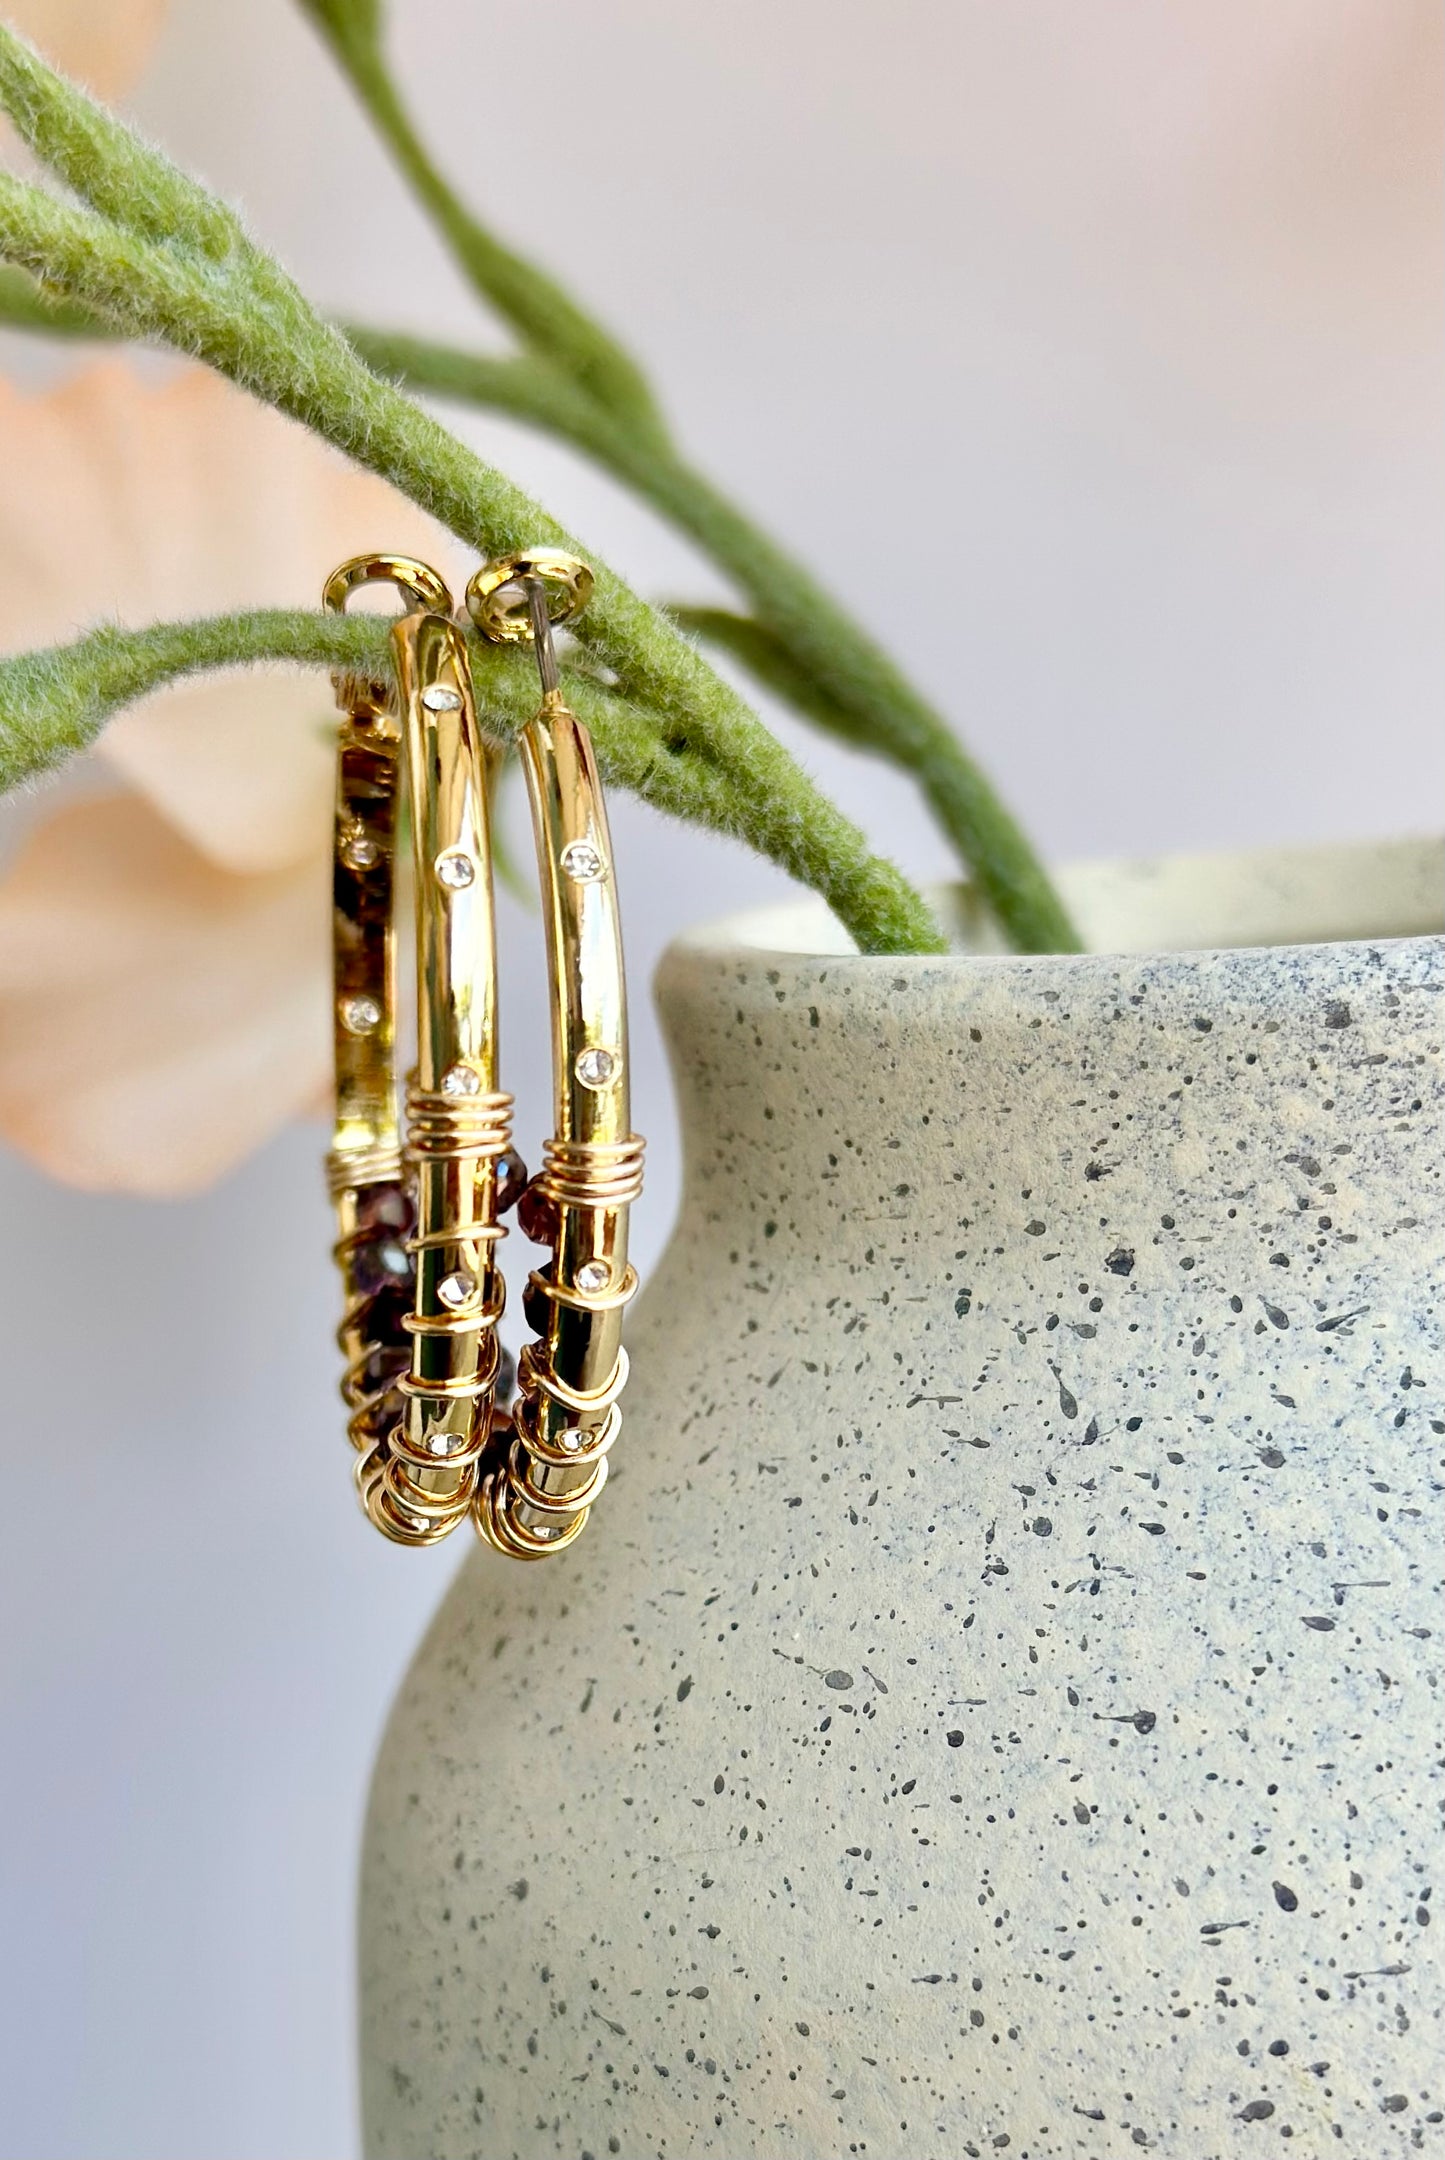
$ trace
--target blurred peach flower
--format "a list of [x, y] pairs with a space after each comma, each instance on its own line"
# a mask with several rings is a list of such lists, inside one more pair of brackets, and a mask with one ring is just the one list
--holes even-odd
[[[116, 720], [101, 739], [98, 760], [125, 788], [62, 804], [30, 828], [0, 877], [0, 1134], [58, 1179], [87, 1189], [175, 1195], [212, 1182], [322, 1093], [328, 1064], [329, 687], [321, 675], [274, 671], [213, 678], [169, 690]], [[122, 359], [90, 367], [56, 391], [33, 396], [0, 382], [0, 648], [61, 642], [100, 617], [132, 625], [263, 605], [317, 605], [321, 580], [341, 557], [377, 546], [437, 557], [438, 528], [381, 482], [349, 467], [313, 437], [198, 369], [156, 385]]]
[[109, 102], [120, 96], [136, 79], [148, 58], [168, 9], [169, 0], [11, 0], [5, 11], [7, 20], [42, 51], [55, 65]]

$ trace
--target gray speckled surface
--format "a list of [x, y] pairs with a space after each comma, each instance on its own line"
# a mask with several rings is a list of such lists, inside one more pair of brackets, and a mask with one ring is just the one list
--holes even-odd
[[677, 1063], [690, 1173], [680, 1227], [631, 1329], [635, 1372], [613, 1482], [574, 1556], [525, 1571], [476, 1552], [448, 1596], [393, 1714], [374, 1786], [362, 1888], [366, 2146], [374, 2160], [667, 2155], [1231, 2156], [1268, 2150], [1369, 2160], [1445, 2148], [1440, 1957], [1445, 1406], [1441, 1181], [1445, 946], [1418, 940], [1125, 959], [909, 962], [803, 957], [695, 940], [665, 962], [660, 989]]

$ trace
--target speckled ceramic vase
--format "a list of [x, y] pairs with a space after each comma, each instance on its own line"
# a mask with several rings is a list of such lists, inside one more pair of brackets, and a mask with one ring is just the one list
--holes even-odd
[[529, 1570], [477, 1553], [465, 1563], [399, 1695], [371, 1796], [362, 1905], [366, 2147], [373, 2160], [643, 2156], [1168, 2156], [1445, 2154], [1441, 1958], [1445, 1211], [1445, 949], [1438, 846], [1097, 873], [1070, 882], [1096, 958], [859, 959], [812, 910], [747, 919], [675, 946], [658, 984], [678, 1080], [688, 1174], [680, 1223], [631, 1330], [634, 1373], [614, 1484], [573, 1556]]

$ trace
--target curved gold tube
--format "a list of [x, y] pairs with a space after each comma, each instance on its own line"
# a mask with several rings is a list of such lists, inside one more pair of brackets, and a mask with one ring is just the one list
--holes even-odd
[[[360, 584], [381, 580], [397, 585], [411, 606], [392, 629], [396, 691], [343, 676], [334, 866], [336, 1122], [328, 1164], [347, 1305], [338, 1339], [348, 1363], [343, 1385], [361, 1497], [373, 1524], [398, 1543], [426, 1546], [449, 1532], [470, 1512], [489, 1435], [504, 1288], [496, 1262], [498, 1173], [509, 1148], [510, 1101], [496, 1086], [496, 971], [486, 779], [465, 642], [449, 616], [450, 596], [435, 572], [407, 558], [371, 555], [343, 565], [326, 584], [326, 604], [338, 610]], [[395, 1024], [394, 864], [398, 798], [404, 775], [411, 825], [418, 1004], [417, 1065], [407, 1090], [403, 1147], [393, 1072]]]
[[537, 1559], [564, 1549], [580, 1532], [606, 1478], [627, 1368], [621, 1341], [623, 1311], [638, 1283], [628, 1258], [628, 1209], [641, 1190], [643, 1141], [632, 1132], [625, 982], [613, 855], [602, 789], [589, 734], [561, 700], [548, 628], [584, 603], [592, 581], [585, 565], [540, 549], [487, 567], [469, 586], [468, 604], [483, 633], [507, 642], [535, 639], [544, 692], [540, 709], [517, 739], [537, 844], [551, 981], [555, 1130], [518, 1212], [524, 1230], [552, 1249], [549, 1263], [530, 1274], [523, 1307], [536, 1338], [522, 1351], [511, 1436], [504, 1455], [484, 1467], [474, 1518], [486, 1542], [513, 1558]]

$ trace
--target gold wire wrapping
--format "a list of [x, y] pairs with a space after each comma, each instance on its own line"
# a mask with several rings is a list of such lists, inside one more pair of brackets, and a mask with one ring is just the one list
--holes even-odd
[[589, 734], [562, 702], [549, 629], [584, 605], [592, 580], [586, 566], [553, 551], [536, 550], [484, 567], [468, 589], [468, 605], [482, 634], [504, 642], [533, 642], [542, 682], [542, 704], [517, 741], [532, 812], [542, 888], [553, 1004], [554, 1134], [545, 1144], [542, 1168], [528, 1190], [526, 1224], [551, 1245], [550, 1261], [530, 1275], [523, 1304], [534, 1335], [519, 1359], [517, 1397], [504, 1448], [484, 1465], [473, 1519], [483, 1539], [506, 1556], [533, 1561], [565, 1550], [580, 1534], [605, 1483], [629, 1366], [621, 1342], [622, 1313], [638, 1285], [627, 1255], [628, 1211], [642, 1190], [643, 1141], [631, 1131], [626, 999], [612, 850], [601, 786]]
[[[368, 679], [342, 674], [334, 682], [342, 711], [335, 834], [334, 921], [337, 1117], [327, 1174], [340, 1228], [335, 1251], [346, 1301], [338, 1338], [346, 1363], [342, 1384], [359, 1493], [371, 1522], [396, 1543], [430, 1546], [467, 1518], [476, 1496], [500, 1362], [497, 1327], [506, 1294], [495, 1258], [497, 1165], [509, 1144], [511, 1099], [495, 1087], [495, 960], [486, 780], [464, 641], [450, 618], [451, 597], [434, 571], [405, 557], [356, 557], [327, 580], [326, 604], [339, 610], [358, 586], [380, 580], [398, 586], [410, 610], [393, 628], [396, 698]], [[398, 1120], [393, 1055], [395, 1018], [394, 843], [403, 778], [410, 804], [418, 991], [418, 1064], [406, 1094], [404, 1135]]]
[[[506, 1556], [532, 1560], [564, 1551], [580, 1533], [606, 1481], [628, 1370], [620, 1323], [638, 1282], [627, 1256], [628, 1211], [642, 1190], [643, 1141], [631, 1131], [625, 990], [610, 836], [590, 738], [561, 700], [549, 628], [585, 603], [592, 573], [574, 559], [539, 550], [480, 571], [467, 598], [485, 635], [536, 642], [544, 701], [519, 740], [541, 865], [553, 999], [555, 1130], [528, 1195], [550, 1260], [530, 1275], [524, 1301], [534, 1337], [521, 1353], [514, 1416], [495, 1412], [504, 1285], [497, 1265], [499, 1168], [510, 1147], [511, 1099], [496, 1088], [496, 987], [485, 769], [464, 646], [437, 573], [405, 557], [359, 556], [332, 575], [325, 600], [338, 610], [361, 584], [392, 582], [411, 609], [393, 628], [397, 696], [364, 676], [335, 678], [345, 722], [338, 766], [335, 892], [337, 1120], [328, 1166], [346, 1303], [339, 1338], [358, 1488], [370, 1520], [392, 1540], [433, 1544], [470, 1514], [482, 1538]], [[404, 774], [411, 808], [417, 949], [418, 1060], [399, 1119], [392, 1052], [396, 1005], [392, 892], [398, 797]]]
[[533, 1185], [541, 1194], [561, 1205], [626, 1207], [639, 1198], [643, 1188], [644, 1140], [634, 1133], [621, 1142], [582, 1144], [552, 1138], [544, 1142], [543, 1166]]

